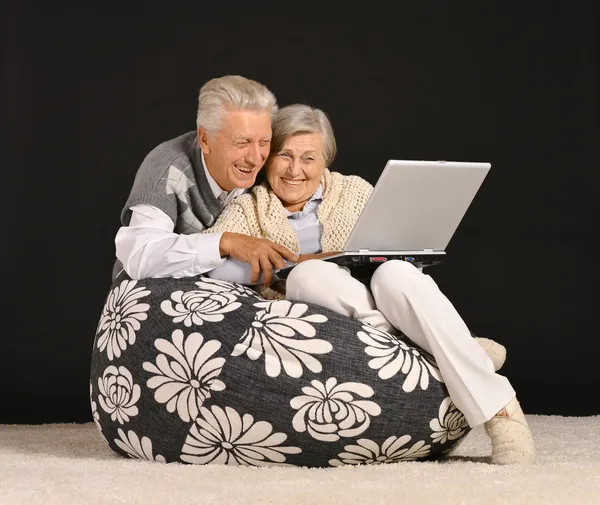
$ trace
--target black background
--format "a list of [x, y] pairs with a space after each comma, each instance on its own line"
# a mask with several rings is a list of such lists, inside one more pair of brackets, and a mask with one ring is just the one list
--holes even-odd
[[332, 119], [340, 152], [331, 168], [375, 182], [388, 158], [490, 161], [493, 168], [449, 246], [447, 262], [429, 271], [476, 333], [496, 339], [508, 347], [508, 360], [503, 370], [513, 384], [527, 413], [577, 415], [600, 414], [599, 377], [600, 341], [597, 321], [599, 161], [598, 94], [598, 2], [556, 3], [533, 1], [509, 5], [502, 2], [257, 2], [131, 3], [70, 6], [60, 1], [46, 3], [20, 0], [2, 6], [2, 146], [2, 328], [0, 336], [0, 423], [89, 422], [88, 378], [93, 337], [110, 281], [119, 214], [141, 160], [157, 144], [194, 128], [198, 89], [208, 78], [238, 73], [264, 83], [276, 94], [280, 106], [301, 101], [324, 109]]

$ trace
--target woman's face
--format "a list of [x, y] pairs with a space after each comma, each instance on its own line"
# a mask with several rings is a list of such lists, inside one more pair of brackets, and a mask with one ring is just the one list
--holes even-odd
[[274, 192], [279, 198], [286, 209], [291, 212], [301, 211], [306, 202], [312, 197], [319, 185], [325, 166], [325, 159], [323, 153], [323, 144], [321, 134], [300, 134], [288, 138], [280, 151], [271, 154], [267, 162], [266, 174], [268, 181]]

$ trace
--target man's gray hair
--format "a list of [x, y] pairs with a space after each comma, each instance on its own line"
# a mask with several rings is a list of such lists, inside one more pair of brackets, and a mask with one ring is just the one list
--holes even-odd
[[271, 153], [277, 153], [282, 149], [284, 144], [287, 139], [295, 135], [316, 133], [321, 135], [323, 144], [323, 153], [325, 160], [325, 166], [329, 167], [335, 157], [337, 151], [336, 142], [332, 126], [327, 115], [322, 110], [301, 104], [293, 104], [280, 109], [274, 114], [272, 125], [272, 130]]
[[274, 94], [263, 85], [257, 82], [238, 75], [228, 75], [222, 77], [211, 79], [203, 85], [199, 92], [197, 118], [197, 128], [203, 127], [211, 136], [217, 133], [223, 126], [226, 114], [233, 110], [241, 110], [264, 111], [269, 112], [272, 116], [278, 108]]

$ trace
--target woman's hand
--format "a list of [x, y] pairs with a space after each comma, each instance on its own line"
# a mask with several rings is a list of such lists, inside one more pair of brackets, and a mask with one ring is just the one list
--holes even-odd
[[303, 261], [313, 259], [322, 259], [327, 258], [327, 257], [336, 255], [341, 254], [341, 252], [335, 251], [331, 252], [326, 252], [311, 254], [300, 254], [297, 263], [301, 263]]

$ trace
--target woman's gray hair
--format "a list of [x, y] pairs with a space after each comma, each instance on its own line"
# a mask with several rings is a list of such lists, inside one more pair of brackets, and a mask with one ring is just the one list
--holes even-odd
[[282, 149], [284, 144], [287, 139], [295, 135], [316, 133], [321, 135], [323, 144], [323, 153], [325, 160], [325, 166], [329, 167], [336, 155], [337, 149], [333, 129], [328, 117], [322, 110], [301, 104], [293, 104], [279, 109], [273, 117], [272, 130], [271, 153], [277, 153]]
[[273, 115], [278, 108], [274, 94], [263, 85], [257, 82], [238, 75], [229, 75], [212, 79], [205, 83], [200, 90], [198, 99], [197, 124], [198, 128], [202, 127], [212, 136], [222, 128], [227, 113], [233, 110], [242, 110], [265, 111]]

